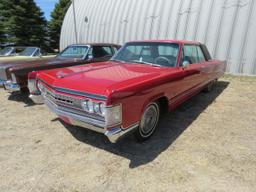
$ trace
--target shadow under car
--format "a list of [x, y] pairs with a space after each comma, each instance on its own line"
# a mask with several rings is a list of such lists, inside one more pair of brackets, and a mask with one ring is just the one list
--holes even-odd
[[86, 129], [73, 126], [66, 124], [60, 120], [60, 121], [64, 126], [72, 135], [76, 139], [81, 142], [85, 143], [123, 157], [129, 159], [130, 163], [129, 167], [134, 168], [148, 163], [152, 161], [160, 154], [168, 148], [197, 118], [224, 90], [228, 87], [229, 83], [224, 81], [218, 81], [213, 90], [209, 93], [204, 93], [202, 92], [192, 98], [183, 104], [173, 111], [165, 115], [161, 118], [157, 129], [155, 133], [149, 140], [142, 143], [138, 143], [130, 136], [124, 138], [115, 144], [110, 143], [105, 136]]

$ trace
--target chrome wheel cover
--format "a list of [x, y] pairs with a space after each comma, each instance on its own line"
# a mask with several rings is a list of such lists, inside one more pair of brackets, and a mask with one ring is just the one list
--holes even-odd
[[159, 117], [159, 106], [155, 103], [153, 103], [148, 106], [143, 114], [140, 125], [139, 130], [141, 136], [145, 138], [150, 136], [154, 131], [158, 123]]

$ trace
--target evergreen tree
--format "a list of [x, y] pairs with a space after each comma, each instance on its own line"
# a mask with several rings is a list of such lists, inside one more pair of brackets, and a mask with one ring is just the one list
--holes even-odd
[[5, 43], [8, 42], [8, 38], [6, 38], [13, 35], [13, 34], [9, 29], [12, 24], [13, 26], [13, 19], [12, 17], [14, 13], [15, 15], [15, 0], [0, 0], [0, 35], [0, 41], [1, 43]]
[[50, 42], [51, 48], [56, 49], [60, 48], [59, 47], [60, 36], [62, 24], [63, 21], [66, 13], [71, 3], [71, 0], [58, 0], [60, 1], [56, 4], [54, 9], [52, 13], [51, 14], [51, 21], [50, 21], [48, 26], [49, 28], [49, 32]]
[[35, 4], [34, 0], [0, 0], [0, 7], [1, 11], [0, 16], [2, 19], [3, 31], [5, 38], [4, 37], [5, 42], [14, 43], [18, 45], [37, 46], [41, 47], [41, 48], [45, 49], [47, 45], [47, 22], [43, 15], [43, 14], [39, 7]]

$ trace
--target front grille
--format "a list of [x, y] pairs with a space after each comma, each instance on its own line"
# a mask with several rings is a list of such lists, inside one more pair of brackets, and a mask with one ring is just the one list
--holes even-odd
[[58, 109], [63, 111], [86, 117], [103, 122], [105, 122], [105, 121], [104, 117], [101, 116], [96, 114], [92, 114], [84, 111], [82, 108], [81, 103], [84, 100], [70, 96], [64, 95], [60, 93], [58, 93], [49, 89], [44, 86], [43, 90], [41, 90], [44, 97], [46, 99], [58, 107]]
[[2, 67], [1, 69], [0, 67], [0, 79], [3, 80], [9, 80], [7, 78], [6, 69]]

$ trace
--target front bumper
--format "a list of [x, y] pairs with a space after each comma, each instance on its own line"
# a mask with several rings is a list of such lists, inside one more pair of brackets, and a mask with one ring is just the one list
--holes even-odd
[[4, 84], [4, 88], [9, 91], [13, 92], [16, 91], [20, 91], [20, 86], [16, 83], [11, 82], [13, 81], [6, 81]]
[[51, 111], [61, 117], [65, 117], [65, 119], [68, 119], [68, 122], [73, 125], [76, 126], [82, 127], [96, 132], [105, 134], [105, 136], [107, 136], [110, 142], [115, 143], [117, 142], [123, 137], [134, 130], [138, 127], [138, 124], [135, 124], [125, 130], [120, 127], [112, 128], [111, 130], [107, 130], [104, 126], [96, 121], [86, 117], [72, 113], [64, 111], [58, 108], [58, 106], [51, 102], [46, 99], [44, 101], [46, 105], [50, 108]]
[[40, 94], [34, 95], [36, 94], [30, 94], [29, 97], [35, 104], [43, 104], [44, 102], [43, 96]]

